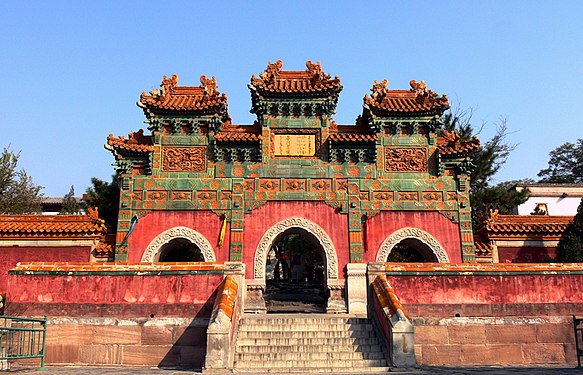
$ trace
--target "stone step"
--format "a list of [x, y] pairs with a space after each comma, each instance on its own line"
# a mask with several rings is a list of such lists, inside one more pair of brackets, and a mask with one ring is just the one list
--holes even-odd
[[383, 347], [378, 338], [371, 322], [366, 316], [317, 314], [261, 314], [263, 315], [243, 316], [237, 337], [235, 361], [235, 372], [275, 372], [284, 373], [289, 372], [324, 373], [371, 373], [389, 370]]
[[283, 352], [267, 353], [263, 352], [255, 353], [237, 353], [236, 359], [240, 361], [271, 361], [275, 360], [284, 361], [306, 361], [310, 360], [314, 361], [333, 360], [338, 360], [342, 361], [347, 360], [384, 360], [385, 358], [384, 353], [380, 351], [372, 352], [339, 351], [330, 352]]
[[369, 331], [278, 331], [274, 332], [266, 331], [240, 331], [237, 337], [241, 339], [250, 338], [323, 338], [372, 338], [376, 337], [375, 331]]
[[242, 368], [240, 369], [236, 368], [232, 371], [235, 373], [296, 373], [311, 374], [316, 373], [339, 374], [347, 374], [351, 373], [364, 374], [385, 374], [394, 370], [390, 367], [359, 367], [349, 368], [327, 367], [323, 367], [315, 368], [311, 367], [307, 368], [297, 367], [291, 367], [287, 368], [272, 368], [274, 369], [266, 368], [248, 369]]
[[242, 317], [241, 324], [263, 324], [261, 323], [278, 324], [303, 323], [326, 324], [347, 324], [345, 323], [355, 324], [370, 323], [370, 320], [365, 316], [355, 316], [344, 314], [337, 314], [333, 315], [327, 314], [292, 314], [294, 315], [286, 314], [258, 314], [250, 316]]
[[306, 344], [300, 343], [295, 343], [285, 344], [279, 343], [268, 342], [264, 343], [242, 343], [236, 346], [236, 353], [255, 353], [259, 354], [270, 353], [281, 353], [324, 352], [383, 352], [382, 346], [377, 343], [354, 344], [346, 343], [337, 343], [331, 342], [324, 344], [316, 344], [310, 343]]
[[284, 316], [277, 318], [264, 317], [252, 318], [242, 318], [241, 321], [242, 324], [288, 324], [292, 323], [307, 324], [366, 324], [371, 322], [368, 318], [297, 318], [292, 318]]
[[253, 361], [255, 360], [237, 361], [235, 363], [235, 369], [260, 369], [264, 368], [271, 369], [277, 369], [297, 367], [303, 367], [311, 370], [322, 368], [351, 368], [374, 367], [384, 367], [388, 366], [387, 361], [383, 359], [369, 360], [321, 360], [317, 361], [311, 360], [273, 360], [267, 361], [261, 360]]
[[373, 327], [372, 324], [324, 324], [313, 323], [309, 324], [294, 324], [290, 325], [278, 324], [256, 324], [252, 325], [246, 324], [241, 324], [239, 331], [312, 331], [372, 331]]
[[374, 337], [364, 338], [289, 338], [244, 338], [238, 337], [237, 342], [237, 346], [268, 346], [273, 348], [277, 348], [281, 346], [298, 346], [310, 347], [310, 350], [314, 350], [314, 346], [348, 347], [359, 348], [363, 348], [378, 345], [380, 345], [378, 338]]

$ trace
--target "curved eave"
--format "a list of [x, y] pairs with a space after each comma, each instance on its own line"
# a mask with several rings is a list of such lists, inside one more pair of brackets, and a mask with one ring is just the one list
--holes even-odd
[[332, 97], [337, 97], [343, 88], [340, 84], [338, 87], [322, 87], [321, 89], [317, 89], [297, 91], [283, 91], [277, 90], [277, 91], [262, 87], [258, 87], [250, 83], [248, 86], [252, 92], [252, 94], [262, 98], [284, 99], [305, 98], [317, 98], [326, 99]]

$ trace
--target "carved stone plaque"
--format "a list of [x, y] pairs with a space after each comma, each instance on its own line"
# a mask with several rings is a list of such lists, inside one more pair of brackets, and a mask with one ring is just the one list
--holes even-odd
[[427, 171], [427, 154], [425, 148], [387, 148], [385, 154], [385, 159], [386, 171], [391, 172], [422, 172]]
[[205, 147], [165, 147], [163, 150], [163, 171], [189, 172], [201, 172], [206, 170]]
[[274, 156], [315, 156], [315, 142], [316, 136], [312, 134], [274, 134]]

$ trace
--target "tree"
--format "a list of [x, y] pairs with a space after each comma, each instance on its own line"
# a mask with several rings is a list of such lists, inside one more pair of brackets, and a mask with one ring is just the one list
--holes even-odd
[[110, 231], [116, 231], [118, 218], [120, 192], [117, 175], [113, 175], [111, 183], [106, 182], [94, 177], [91, 180], [93, 186], [87, 189], [86, 194], [87, 192], [86, 204], [91, 207], [97, 207], [100, 218], [104, 220]]
[[557, 249], [557, 261], [562, 262], [583, 262], [583, 199], [578, 208], [577, 213], [574, 218], [572, 223], [569, 224], [565, 230], [559, 243]]
[[578, 139], [575, 144], [567, 142], [553, 150], [549, 153], [550, 158], [548, 168], [542, 170], [537, 174], [541, 178], [540, 182], [559, 183], [583, 183], [583, 139]]
[[[529, 194], [527, 190], [520, 192], [515, 191], [512, 186], [521, 181], [514, 181], [504, 182], [494, 186], [490, 185], [493, 177], [505, 163], [511, 152], [515, 149], [516, 145], [508, 143], [507, 138], [508, 134], [507, 121], [504, 117], [495, 124], [496, 132], [492, 138], [484, 143], [472, 156], [473, 169], [470, 175], [470, 199], [472, 207], [472, 221], [475, 228], [485, 221], [490, 209], [497, 209], [502, 214], [511, 214], [514, 207], [525, 202]], [[480, 134], [486, 125], [482, 123], [477, 133], [472, 125], [473, 109], [463, 110], [458, 108], [454, 111], [450, 111], [444, 115], [443, 130], [455, 131], [459, 134], [462, 141], [469, 141], [476, 135]], [[531, 182], [533, 180], [525, 180]]]
[[37, 213], [42, 211], [42, 195], [41, 193], [42, 187], [34, 184], [31, 177], [23, 170], [17, 170], [18, 161], [20, 154], [12, 151], [9, 146], [3, 149], [0, 158], [0, 213], [9, 214], [18, 214]]
[[78, 200], [74, 196], [74, 186], [71, 186], [70, 190], [63, 198], [63, 203], [62, 208], [60, 212], [60, 214], [78, 214], [81, 210], [82, 209], [81, 205]]

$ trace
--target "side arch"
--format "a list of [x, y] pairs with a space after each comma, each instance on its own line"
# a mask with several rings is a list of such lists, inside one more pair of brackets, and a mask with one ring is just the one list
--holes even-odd
[[376, 262], [386, 262], [391, 251], [394, 247], [396, 245], [403, 240], [411, 238], [420, 241], [429, 247], [440, 263], [449, 263], [449, 257], [441, 244], [430, 234], [418, 228], [410, 227], [402, 228], [394, 232], [385, 239], [381, 245], [377, 253]]
[[254, 260], [254, 280], [265, 280], [265, 271], [267, 259], [267, 255], [276, 238], [282, 233], [291, 228], [299, 228], [304, 230], [312, 235], [317, 239], [325, 253], [326, 263], [326, 274], [327, 280], [333, 280], [338, 279], [338, 260], [336, 250], [332, 241], [324, 229], [317, 224], [307, 219], [299, 217], [292, 217], [279, 222], [266, 231], [259, 243], [256, 250]]
[[173, 239], [180, 238], [188, 239], [199, 248], [206, 262], [213, 262], [217, 260], [211, 244], [203, 235], [193, 229], [182, 226], [177, 227], [171, 228], [163, 232], [152, 240], [142, 255], [141, 262], [154, 262], [158, 260], [162, 247]]

